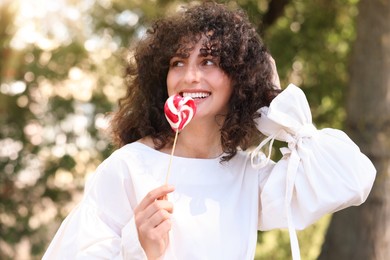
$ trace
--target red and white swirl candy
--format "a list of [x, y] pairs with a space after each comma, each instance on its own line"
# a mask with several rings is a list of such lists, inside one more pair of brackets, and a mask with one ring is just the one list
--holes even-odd
[[192, 119], [196, 112], [196, 106], [194, 100], [190, 97], [183, 97], [177, 94], [169, 97], [166, 102], [164, 108], [165, 115], [171, 127], [175, 131], [181, 131]]

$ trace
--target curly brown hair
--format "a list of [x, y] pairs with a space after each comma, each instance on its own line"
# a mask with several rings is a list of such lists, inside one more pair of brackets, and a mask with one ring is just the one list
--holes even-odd
[[243, 10], [239, 9], [234, 10], [222, 4], [209, 2], [189, 7], [184, 11], [168, 18], [157, 20], [147, 32], [145, 37], [140, 41], [134, 51], [134, 59], [127, 64], [125, 81], [127, 88], [126, 96], [119, 100], [119, 110], [112, 116], [111, 127], [114, 143], [119, 147], [135, 141], [146, 136], [151, 136], [156, 149], [161, 149], [173, 141], [173, 132], [165, 117], [163, 110], [164, 104], [168, 97], [166, 81], [170, 59], [179, 52], [187, 56], [192, 47], [203, 37], [207, 38], [202, 47], [205, 56], [210, 55], [219, 57], [221, 69], [228, 74], [232, 82], [233, 92], [229, 102], [229, 110], [221, 129], [221, 138], [222, 148], [225, 154], [221, 161], [228, 161], [236, 154], [238, 148], [246, 150], [259, 135], [254, 119], [260, 116], [257, 111], [261, 106], [268, 106], [272, 99], [277, 95], [278, 91], [272, 82], [272, 68], [267, 49]]

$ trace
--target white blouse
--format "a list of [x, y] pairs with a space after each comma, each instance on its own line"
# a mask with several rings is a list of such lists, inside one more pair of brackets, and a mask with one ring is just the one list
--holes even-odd
[[[229, 162], [220, 163], [220, 158], [210, 159], [198, 159], [178, 157], [173, 158], [169, 183], [175, 186], [175, 191], [167, 197], [174, 205], [170, 235], [170, 243], [163, 258], [168, 260], [223, 259], [254, 259], [258, 229], [267, 230], [277, 228], [289, 228], [294, 259], [299, 259], [299, 248], [294, 229], [303, 229], [324, 215], [352, 205], [359, 205], [365, 201], [373, 184], [376, 172], [371, 162], [342, 131], [331, 129], [316, 130], [312, 124], [310, 112], [305, 96], [299, 88], [291, 85], [272, 101], [270, 107], [260, 109], [262, 116], [257, 122], [259, 130], [269, 137], [251, 154], [240, 150]], [[149, 191], [163, 184], [166, 176], [170, 155], [155, 150], [136, 141], [117, 150], [99, 166], [87, 185], [83, 199], [64, 221], [42, 259], [147, 259], [138, 239], [133, 210]], [[275, 164], [260, 151], [268, 141], [272, 147], [273, 139], [286, 141], [288, 146], [282, 149], [283, 158]]]

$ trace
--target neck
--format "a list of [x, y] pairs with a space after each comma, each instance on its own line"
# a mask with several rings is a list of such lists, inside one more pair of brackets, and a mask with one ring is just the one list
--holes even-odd
[[215, 124], [214, 125], [208, 124], [196, 123], [198, 124], [190, 124], [179, 134], [177, 142], [175, 151], [175, 155], [183, 157], [198, 158], [215, 158], [221, 155], [223, 151], [222, 149], [220, 127]]

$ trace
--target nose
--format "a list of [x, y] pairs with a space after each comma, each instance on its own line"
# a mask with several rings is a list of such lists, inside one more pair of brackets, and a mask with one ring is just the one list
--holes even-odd
[[199, 69], [196, 65], [188, 65], [185, 72], [184, 79], [185, 83], [189, 84], [198, 83], [199, 83], [201, 75], [201, 71]]

